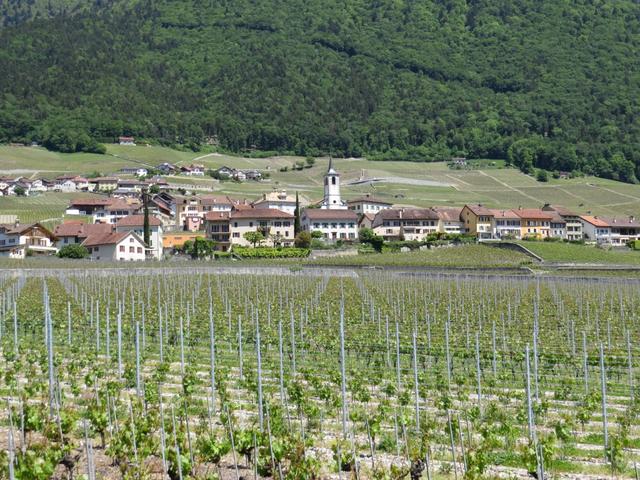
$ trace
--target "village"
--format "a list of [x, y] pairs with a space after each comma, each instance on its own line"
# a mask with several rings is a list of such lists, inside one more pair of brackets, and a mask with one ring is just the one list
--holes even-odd
[[[179, 252], [184, 245], [199, 238], [208, 240], [214, 251], [228, 253], [236, 247], [308, 248], [312, 240], [326, 247], [359, 243], [361, 232], [366, 231], [385, 242], [424, 242], [431, 238], [450, 239], [463, 236], [481, 242], [524, 240], [552, 240], [590, 243], [603, 246], [622, 247], [640, 238], [640, 223], [633, 217], [613, 218], [579, 214], [561, 206], [547, 204], [534, 207], [510, 209], [489, 208], [480, 204], [468, 204], [460, 207], [436, 206], [425, 208], [394, 204], [371, 195], [346, 200], [342, 197], [340, 175], [332, 160], [324, 176], [324, 194], [322, 200], [310, 202], [282, 189], [275, 188], [254, 200], [234, 198], [228, 195], [192, 193], [173, 188], [159, 175], [150, 175], [147, 169], [139, 167], [123, 168], [118, 176], [86, 178], [73, 175], [60, 176], [54, 181], [0, 178], [0, 191], [5, 195], [27, 196], [50, 190], [61, 192], [93, 192], [100, 195], [78, 197], [70, 202], [63, 222], [50, 229], [39, 223], [21, 224], [18, 218], [4, 218], [0, 228], [0, 256], [19, 259], [37, 255], [54, 255], [67, 245], [83, 245], [91, 260], [124, 261], [160, 260]], [[259, 180], [262, 173], [222, 167], [214, 172], [215, 176], [239, 181]], [[195, 164], [179, 167], [164, 163], [157, 167], [158, 172], [204, 177], [205, 167]]]

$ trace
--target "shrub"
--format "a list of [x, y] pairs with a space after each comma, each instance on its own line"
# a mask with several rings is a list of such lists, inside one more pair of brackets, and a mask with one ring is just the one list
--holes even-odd
[[310, 233], [306, 231], [302, 231], [296, 236], [294, 242], [296, 247], [299, 248], [303, 248], [307, 249], [309, 248], [311, 244], [312, 238]]
[[537, 172], [536, 177], [537, 181], [542, 182], [548, 182], [549, 180], [548, 173], [547, 171], [543, 169], [539, 169]]
[[58, 257], [61, 258], [80, 259], [88, 257], [89, 255], [87, 248], [82, 245], [78, 244], [73, 244], [69, 245], [66, 245], [61, 248], [58, 253]]

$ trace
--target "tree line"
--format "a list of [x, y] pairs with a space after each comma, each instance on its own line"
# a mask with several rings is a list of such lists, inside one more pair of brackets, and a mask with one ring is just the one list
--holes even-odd
[[455, 157], [504, 159], [526, 171], [540, 168], [551, 171], [577, 171], [635, 183], [640, 173], [640, 72], [640, 5], [633, 1], [572, 0], [564, 3], [551, 0], [355, 0], [348, 2], [325, 0], [265, 2], [214, 0], [123, 0], [116, 2], [97, 2], [90, 8], [68, 8], [63, 16], [53, 11], [45, 18], [7, 22], [5, 6], [3, 23], [17, 24], [0, 30], [0, 141], [37, 141], [60, 151], [95, 151], [121, 135], [131, 135], [165, 145], [179, 145], [197, 149], [208, 143], [233, 152], [257, 149], [308, 156], [322, 155], [366, 156], [379, 160], [439, 161]]

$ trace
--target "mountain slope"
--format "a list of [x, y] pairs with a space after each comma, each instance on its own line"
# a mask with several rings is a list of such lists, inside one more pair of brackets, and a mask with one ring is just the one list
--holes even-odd
[[456, 156], [508, 158], [526, 170], [536, 166], [552, 170], [579, 170], [634, 182], [639, 155], [640, 41], [640, 6], [631, 0], [613, 3], [596, 0], [349, 0], [273, 0], [258, 2], [246, 0], [145, 0], [96, 6], [87, 11], [23, 24], [0, 31], [0, 72], [0, 92], [5, 108], [0, 109], [0, 139], [50, 139], [52, 147], [77, 148], [73, 141], [79, 134], [107, 140], [125, 132], [165, 142], [195, 144], [216, 137], [224, 147], [235, 150], [251, 147], [311, 154], [322, 152], [349, 155], [367, 154], [383, 159], [431, 160]]

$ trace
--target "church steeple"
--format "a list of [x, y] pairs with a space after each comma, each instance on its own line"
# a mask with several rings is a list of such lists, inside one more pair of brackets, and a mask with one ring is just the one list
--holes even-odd
[[340, 194], [340, 175], [333, 167], [332, 157], [330, 157], [329, 166], [324, 179], [324, 198], [321, 207], [323, 209], [346, 209], [347, 205], [342, 200]]

